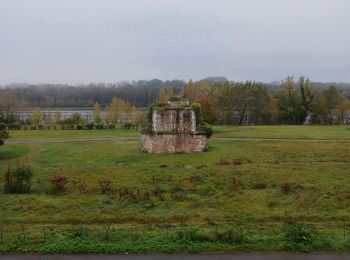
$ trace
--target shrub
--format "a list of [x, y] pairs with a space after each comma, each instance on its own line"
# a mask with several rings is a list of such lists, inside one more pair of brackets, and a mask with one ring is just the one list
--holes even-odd
[[166, 107], [169, 105], [166, 103], [161, 102], [157, 102], [152, 106], [158, 108]]
[[317, 234], [316, 230], [314, 226], [309, 224], [288, 224], [283, 227], [283, 232], [285, 240], [285, 249], [287, 250], [296, 251], [307, 252], [311, 251], [314, 247], [317, 239]]
[[181, 98], [177, 96], [173, 96], [169, 98], [169, 101], [180, 101], [181, 99]]
[[104, 194], [108, 192], [109, 190], [110, 192], [110, 186], [112, 182], [110, 180], [106, 179], [102, 179], [99, 181], [100, 189], [101, 193]]
[[163, 193], [166, 191], [159, 186], [156, 186], [154, 190], [152, 192], [153, 195], [157, 197], [161, 200], [163, 201], [164, 199]]
[[72, 227], [68, 228], [65, 232], [66, 237], [69, 238], [73, 239], [78, 238], [82, 239], [87, 238], [91, 235], [91, 231], [87, 228], [79, 226], [77, 227]]
[[189, 227], [187, 228], [183, 228], [177, 231], [177, 232], [176, 236], [178, 240], [181, 240], [185, 242], [190, 241], [203, 241], [207, 239], [206, 236], [203, 235], [198, 228], [194, 227]]
[[191, 106], [192, 106], [192, 109], [195, 113], [197, 125], [198, 123], [200, 126], [203, 121], [203, 117], [201, 109], [201, 105], [199, 103], [193, 102]]
[[134, 125], [130, 123], [126, 123], [122, 125], [122, 128], [127, 129], [131, 129], [133, 126]]
[[115, 130], [115, 125], [113, 124], [108, 124], [107, 127], [108, 130]]
[[21, 165], [14, 169], [12, 169], [8, 168], [5, 172], [4, 185], [4, 192], [7, 193], [23, 193], [30, 192], [31, 187], [32, 183], [33, 172], [29, 166]]
[[153, 112], [153, 106], [150, 106], [150, 107], [147, 114], [147, 120], [148, 122], [152, 122]]
[[246, 239], [246, 237], [242, 229], [236, 229], [230, 228], [216, 234], [216, 239], [221, 242], [227, 242], [232, 243], [239, 244], [243, 243]]
[[3, 145], [5, 140], [9, 138], [9, 132], [3, 129], [5, 129], [5, 126], [0, 126], [0, 146]]
[[209, 124], [205, 122], [201, 122], [199, 126], [200, 126], [200, 130], [204, 131], [208, 139], [209, 138], [212, 136], [213, 132], [213, 127]]
[[51, 178], [51, 182], [52, 188], [56, 191], [64, 191], [66, 189], [66, 185], [68, 182], [68, 177], [63, 175], [56, 175]]
[[159, 102], [152, 104], [149, 108], [147, 115], [147, 120], [148, 122], [152, 122], [153, 112], [155, 108], [157, 108], [166, 107], [167, 105], [166, 103], [162, 103]]
[[104, 129], [104, 125], [102, 124], [97, 124], [99, 125], [95, 125], [95, 129], [99, 130], [103, 130]]
[[218, 162], [217, 164], [220, 165], [230, 165], [231, 164], [229, 160], [225, 158], [221, 157]]
[[85, 127], [87, 130], [93, 130], [94, 126], [94, 124], [86, 124]]
[[270, 201], [269, 203], [268, 201], [267, 207], [271, 208], [276, 206], [279, 204], [275, 201]]
[[0, 130], [6, 130], [6, 124], [2, 123], [0, 123]]
[[81, 183], [77, 183], [76, 185], [80, 192], [81, 193], [85, 192], [87, 187], [87, 184], [84, 182], [79, 182]]
[[171, 190], [171, 193], [183, 192], [185, 190], [179, 185], [174, 186]]
[[242, 165], [243, 163], [244, 162], [240, 159], [234, 159], [232, 162], [233, 165]]
[[150, 192], [146, 191], [147, 192], [144, 192], [143, 196], [143, 200], [148, 201], [151, 199], [151, 195]]
[[241, 185], [241, 184], [238, 177], [234, 176], [232, 176], [230, 180], [229, 187], [227, 188], [231, 191], [235, 191], [238, 190]]
[[253, 186], [254, 189], [266, 189], [267, 187], [268, 186], [264, 183], [255, 183]]
[[284, 183], [281, 187], [282, 192], [285, 194], [289, 194], [290, 193], [292, 189], [291, 190], [291, 185], [288, 183]]

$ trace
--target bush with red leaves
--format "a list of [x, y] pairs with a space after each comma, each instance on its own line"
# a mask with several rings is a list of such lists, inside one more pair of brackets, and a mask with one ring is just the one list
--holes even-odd
[[66, 185], [68, 182], [68, 177], [63, 175], [56, 175], [51, 178], [51, 184], [54, 190], [57, 191], [64, 191], [66, 189]]

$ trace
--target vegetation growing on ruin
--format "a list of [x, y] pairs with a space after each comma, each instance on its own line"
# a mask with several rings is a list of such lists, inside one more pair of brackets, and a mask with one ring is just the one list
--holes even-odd
[[4, 125], [0, 123], [0, 146], [2, 146], [4, 144], [5, 140], [9, 138], [9, 135], [8, 130], [7, 132]]
[[[213, 128], [211, 125], [204, 121], [204, 117], [203, 117], [201, 104], [196, 102], [194, 102], [190, 105], [180, 105], [178, 108], [180, 109], [191, 109], [195, 112], [197, 127], [196, 125], [197, 131], [204, 132], [205, 132], [208, 138], [212, 137], [213, 132]], [[158, 102], [152, 105], [151, 105], [148, 111], [147, 115], [148, 125], [142, 130], [147, 132], [148, 128], [149, 130], [152, 122], [152, 119], [153, 111], [159, 109], [168, 109], [171, 107], [168, 103], [164, 103]], [[178, 101], [185, 100], [181, 98], [176, 96], [172, 96], [174, 97], [169, 98], [169, 101]], [[177, 108], [173, 108], [173, 109], [177, 109]]]

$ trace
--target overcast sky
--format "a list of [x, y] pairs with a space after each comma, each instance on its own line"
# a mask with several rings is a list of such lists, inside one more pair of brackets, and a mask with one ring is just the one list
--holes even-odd
[[287, 76], [305, 74], [315, 81], [350, 81], [350, 0], [344, 0], [21, 0], [0, 0], [0, 85], [13, 82], [46, 83], [65, 83], [110, 82], [156, 78], [163, 79], [198, 79], [209, 76], [225, 76], [232, 80], [275, 81]]

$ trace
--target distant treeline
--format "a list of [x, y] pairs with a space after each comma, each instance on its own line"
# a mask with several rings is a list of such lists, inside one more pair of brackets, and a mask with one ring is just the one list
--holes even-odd
[[6, 88], [10, 88], [14, 93], [18, 99], [24, 101], [28, 104], [33, 107], [90, 107], [97, 103], [104, 106], [111, 102], [113, 97], [117, 97], [138, 106], [146, 107], [156, 100], [160, 88], [166, 88], [171, 86], [176, 93], [186, 86], [186, 82], [178, 80], [164, 81], [155, 79], [148, 81], [144, 81], [117, 83], [111, 83], [105, 84], [101, 83], [97, 84], [91, 83], [92, 84], [74, 86], [66, 85], [45, 84], [15, 85], [11, 85], [3, 86], [2, 91], [0, 88], [0, 95]]
[[0, 89], [0, 120], [5, 121], [13, 111], [34, 107], [91, 107], [97, 105], [110, 110], [108, 118], [101, 118], [100, 122], [119, 122], [121, 115], [133, 115], [137, 108], [150, 106], [154, 102], [166, 103], [173, 95], [187, 98], [192, 102], [200, 103], [205, 121], [214, 124], [218, 123], [223, 124], [302, 124], [306, 123], [315, 124], [350, 124], [350, 84], [342, 83], [319, 83], [310, 81], [307, 77], [302, 76], [298, 78], [288, 77], [280, 82], [276, 82], [267, 84], [255, 82], [233, 82], [221, 77], [215, 77], [197, 81], [191, 80], [187, 82], [179, 80], [165, 81], [157, 80], [104, 84], [92, 84], [76, 86], [43, 84], [37, 85], [10, 85]]

